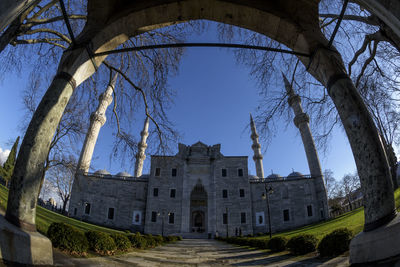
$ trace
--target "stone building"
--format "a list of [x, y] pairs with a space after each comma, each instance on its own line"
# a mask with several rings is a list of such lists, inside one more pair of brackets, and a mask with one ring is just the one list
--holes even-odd
[[[285, 178], [273, 173], [266, 178], [248, 175], [248, 156], [224, 156], [220, 151], [220, 145], [208, 146], [199, 142], [190, 146], [179, 144], [179, 152], [173, 156], [151, 156], [150, 174], [134, 177], [126, 173], [111, 174], [104, 170], [93, 173], [77, 173], [73, 187], [69, 210], [70, 214], [75, 218], [110, 227], [155, 234], [179, 234], [185, 236], [245, 235], [269, 232], [268, 211], [265, 197], [266, 189], [273, 189], [268, 191], [272, 232], [286, 230], [326, 219], [328, 215], [326, 196], [322, 197], [320, 192], [325, 192], [321, 176], [314, 177], [293, 172]], [[258, 156], [253, 160], [259, 160]]]

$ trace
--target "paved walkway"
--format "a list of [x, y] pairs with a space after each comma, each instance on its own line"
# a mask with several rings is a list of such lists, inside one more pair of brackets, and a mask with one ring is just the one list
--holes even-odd
[[147, 266], [151, 267], [156, 266], [292, 266], [348, 266], [348, 257], [340, 257], [325, 260], [314, 257], [294, 257], [286, 252], [272, 255], [266, 252], [259, 250], [252, 250], [234, 246], [226, 243], [213, 240], [195, 239], [184, 239], [183, 241], [147, 250], [128, 253], [120, 256], [88, 258], [70, 258], [56, 252], [54, 258], [54, 264], [57, 266]]

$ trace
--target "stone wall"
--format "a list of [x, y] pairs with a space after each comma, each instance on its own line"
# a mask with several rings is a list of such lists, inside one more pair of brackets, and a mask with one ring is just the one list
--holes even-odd
[[[71, 194], [69, 209], [70, 216], [85, 221], [114, 228], [123, 229], [129, 229], [133, 232], [139, 231], [143, 232], [145, 223], [144, 218], [146, 204], [147, 186], [148, 180], [145, 178], [107, 176], [95, 174], [89, 175], [76, 175]], [[134, 212], [141, 214], [139, 222], [134, 222]], [[109, 219], [109, 208], [114, 208], [112, 219]], [[86, 208], [88, 203], [91, 209]]]
[[[266, 200], [262, 198], [262, 194], [265, 193], [265, 183], [268, 188], [272, 188], [273, 192], [269, 194], [272, 232], [276, 232], [294, 228], [326, 219], [326, 213], [323, 211], [321, 215], [321, 200], [317, 197], [314, 180], [317, 178], [300, 178], [283, 179], [279, 180], [266, 179], [266, 183], [262, 180], [254, 180], [250, 182], [250, 186], [252, 195], [253, 221], [254, 233], [261, 233], [269, 232], [268, 223], [268, 217]], [[288, 220], [284, 220], [284, 210], [288, 210], [289, 216]], [[258, 215], [256, 219], [256, 214], [264, 217], [263, 223], [258, 223]], [[308, 209], [311, 209], [310, 214]]]

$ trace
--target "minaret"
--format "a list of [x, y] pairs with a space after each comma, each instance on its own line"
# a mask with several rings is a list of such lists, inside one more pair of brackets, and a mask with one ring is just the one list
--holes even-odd
[[143, 165], [144, 161], [146, 157], [145, 152], [147, 145], [146, 141], [149, 134], [148, 132], [149, 124], [149, 117], [146, 117], [146, 118], [143, 129], [141, 132], [141, 140], [139, 144], [138, 145], [138, 153], [136, 154], [136, 158], [134, 174], [135, 177], [139, 177], [142, 175]]
[[309, 116], [305, 113], [303, 111], [300, 97], [294, 93], [294, 91], [291, 85], [283, 73], [282, 74], [285, 85], [286, 91], [288, 95], [288, 102], [290, 106], [293, 110], [295, 115], [294, 122], [295, 126], [299, 129], [302, 139], [308, 163], [311, 176], [315, 177], [315, 183], [317, 198], [321, 200], [320, 204], [320, 208], [321, 212], [320, 217], [322, 219], [329, 218], [329, 213], [327, 197], [325, 185], [321, 168], [317, 152], [311, 131], [309, 125]]
[[286, 91], [289, 97], [288, 102], [290, 106], [293, 110], [295, 115], [294, 122], [295, 126], [299, 129], [302, 139], [306, 154], [310, 172], [311, 176], [322, 176], [321, 168], [317, 152], [311, 131], [309, 125], [309, 116], [305, 113], [303, 111], [300, 97], [294, 93], [294, 91], [284, 74], [282, 74], [284, 80]]
[[85, 173], [89, 171], [89, 169], [95, 145], [97, 141], [98, 135], [101, 127], [105, 124], [106, 120], [106, 116], [105, 115], [107, 108], [111, 103], [113, 99], [112, 94], [116, 83], [117, 77], [117, 73], [115, 75], [108, 85], [105, 91], [100, 95], [99, 100], [99, 104], [95, 112], [92, 113], [90, 117], [90, 125], [83, 145], [78, 163], [77, 171]]
[[259, 143], [259, 138], [258, 140], [259, 135], [257, 134], [256, 127], [251, 114], [250, 115], [250, 121], [251, 129], [252, 135], [251, 133], [251, 138], [253, 141], [252, 148], [254, 152], [253, 161], [254, 159], [256, 169], [256, 173], [257, 177], [262, 178], [264, 178], [263, 162], [262, 161], [263, 157], [261, 153], [261, 146]]

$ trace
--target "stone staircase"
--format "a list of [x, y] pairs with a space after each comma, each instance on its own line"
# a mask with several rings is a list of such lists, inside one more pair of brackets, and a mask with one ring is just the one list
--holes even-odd
[[186, 233], [182, 233], [176, 234], [182, 236], [182, 238], [187, 239], [208, 239], [208, 235], [207, 233], [203, 233], [190, 232]]

